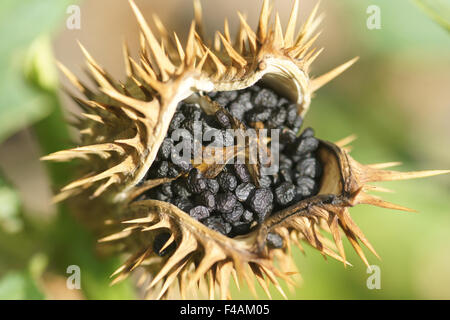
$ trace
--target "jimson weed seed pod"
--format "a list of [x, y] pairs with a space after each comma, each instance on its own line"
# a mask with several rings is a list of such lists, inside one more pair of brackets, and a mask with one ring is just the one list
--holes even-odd
[[[368, 192], [385, 190], [368, 183], [430, 176], [449, 172], [445, 171], [400, 172], [385, 170], [394, 163], [363, 165], [353, 159], [346, 148], [350, 138], [334, 143], [318, 139], [313, 128], [303, 128], [303, 120], [309, 108], [312, 94], [354, 63], [354, 59], [319, 77], [310, 77], [309, 68], [321, 51], [312, 48], [321, 18], [316, 18], [317, 7], [297, 31], [298, 0], [295, 4], [284, 32], [278, 14], [271, 17], [270, 1], [264, 1], [256, 31], [251, 28], [239, 12], [240, 25], [236, 37], [232, 39], [227, 21], [223, 33], [217, 32], [214, 39], [206, 39], [203, 33], [202, 12], [199, 2], [195, 1], [195, 18], [190, 27], [187, 42], [183, 47], [176, 33], [172, 36], [157, 17], [155, 21], [159, 37], [151, 29], [136, 5], [129, 1], [141, 29], [139, 58], [133, 60], [126, 45], [124, 51], [127, 78], [123, 82], [114, 80], [82, 47], [96, 90], [90, 89], [61, 64], [61, 69], [84, 97], [73, 97], [83, 111], [77, 124], [81, 137], [81, 146], [46, 156], [44, 160], [63, 161], [81, 158], [81, 178], [64, 187], [55, 200], [71, 199], [90, 214], [89, 221], [102, 221], [95, 225], [102, 242], [111, 244], [130, 256], [114, 274], [114, 282], [122, 280], [136, 269], [140, 270], [138, 284], [146, 287], [146, 298], [182, 298], [193, 297], [230, 298], [229, 285], [231, 277], [238, 283], [245, 281], [253, 291], [254, 278], [270, 297], [268, 282], [272, 284], [285, 296], [278, 280], [294, 283], [296, 269], [291, 257], [291, 246], [307, 243], [321, 252], [346, 264], [342, 234], [346, 237], [363, 261], [368, 264], [360, 245], [364, 245], [377, 256], [372, 246], [350, 216], [349, 208], [358, 204], [369, 204], [385, 208], [410, 211], [405, 207], [389, 203]], [[331, 234], [332, 242], [326, 238], [325, 233]]]

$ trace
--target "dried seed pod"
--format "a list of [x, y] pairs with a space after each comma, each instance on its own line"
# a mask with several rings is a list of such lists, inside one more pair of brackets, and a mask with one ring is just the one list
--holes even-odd
[[[190, 29], [186, 47], [181, 45], [176, 34], [172, 39], [158, 19], [156, 24], [161, 35], [158, 40], [135, 4], [129, 0], [141, 28], [141, 45], [139, 62], [133, 61], [124, 45], [127, 80], [123, 83], [113, 80], [84, 49], [90, 72], [99, 90], [93, 92], [63, 66], [62, 70], [86, 98], [75, 98], [82, 108], [84, 117], [79, 124], [82, 146], [46, 156], [44, 160], [65, 161], [77, 158], [85, 160], [85, 176], [64, 187], [55, 200], [62, 200], [76, 196], [90, 208], [90, 219], [105, 220], [114, 232], [100, 241], [117, 244], [132, 256], [113, 274], [115, 283], [140, 266], [144, 270], [141, 283], [147, 280], [148, 298], [196, 297], [209, 279], [206, 294], [211, 297], [230, 298], [229, 288], [230, 274], [238, 281], [245, 280], [253, 290], [253, 276], [270, 297], [266, 281], [270, 282], [284, 295], [278, 279], [289, 282], [296, 271], [290, 255], [291, 244], [308, 243], [322, 253], [347, 263], [343, 246], [342, 231], [365, 263], [368, 264], [359, 243], [363, 243], [376, 255], [374, 249], [351, 218], [348, 208], [361, 203], [399, 210], [411, 210], [384, 201], [366, 192], [377, 189], [367, 184], [373, 181], [386, 181], [438, 175], [449, 171], [430, 171], [406, 173], [382, 170], [390, 164], [364, 166], [352, 159], [345, 148], [345, 140], [335, 144], [316, 139], [312, 130], [307, 130], [297, 138], [293, 130], [298, 130], [309, 107], [312, 93], [356, 62], [356, 58], [320, 77], [309, 79], [309, 67], [321, 51], [310, 50], [320, 18], [316, 18], [317, 6], [296, 35], [297, 5], [296, 1], [284, 34], [277, 13], [274, 26], [270, 25], [270, 5], [264, 0], [257, 31], [251, 29], [243, 16], [239, 14], [241, 24], [235, 43], [230, 40], [227, 23], [224, 36], [219, 32], [212, 48], [202, 36], [201, 8], [195, 0], [195, 19]], [[219, 182], [215, 180], [219, 173], [227, 170], [227, 163], [239, 155], [248, 160], [248, 148], [215, 149], [201, 144], [201, 150], [213, 157], [218, 151], [224, 151], [224, 163], [217, 163], [206, 157], [200, 164], [187, 162], [180, 158], [169, 160], [174, 145], [167, 135], [179, 128], [187, 129], [191, 142], [195, 142], [193, 124], [204, 116], [211, 122], [203, 127], [211, 126], [214, 116], [222, 127], [237, 129], [280, 127], [283, 123], [282, 136], [293, 147], [283, 152], [283, 171], [276, 177], [264, 176], [262, 163], [251, 164], [246, 162], [247, 171], [239, 167], [238, 178], [253, 188], [246, 194], [230, 171]], [[284, 188], [278, 190], [276, 212], [269, 212], [274, 200], [270, 188], [282, 182], [290, 194], [284, 195]], [[249, 140], [266, 149], [272, 138]], [[188, 105], [185, 114], [177, 110], [181, 102]], [[335, 243], [327, 241], [323, 232], [330, 232]], [[107, 231], [103, 224], [97, 229], [104, 235]], [[149, 198], [145, 195], [153, 192], [158, 195]], [[189, 189], [182, 184], [188, 179]], [[215, 212], [227, 214], [226, 219]], [[241, 201], [251, 204], [245, 208]], [[199, 201], [193, 204], [191, 196]]]

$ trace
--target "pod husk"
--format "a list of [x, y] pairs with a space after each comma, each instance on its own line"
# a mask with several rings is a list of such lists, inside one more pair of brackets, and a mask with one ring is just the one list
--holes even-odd
[[[112, 244], [130, 256], [114, 274], [114, 283], [124, 279], [135, 269], [142, 269], [138, 283], [146, 289], [146, 298], [230, 298], [229, 283], [232, 277], [238, 284], [245, 281], [254, 293], [254, 278], [269, 296], [268, 283], [272, 283], [282, 295], [287, 297], [278, 280], [284, 280], [294, 286], [298, 273], [291, 257], [292, 243], [302, 248], [302, 243], [309, 244], [323, 254], [348, 264], [343, 247], [343, 234], [347, 238], [363, 261], [368, 264], [360, 243], [377, 255], [370, 243], [351, 218], [348, 208], [363, 203], [393, 209], [410, 211], [410, 209], [383, 201], [367, 192], [384, 190], [367, 184], [374, 181], [400, 180], [441, 174], [449, 171], [429, 171], [406, 173], [382, 170], [391, 164], [362, 165], [352, 159], [345, 148], [348, 139], [335, 144], [321, 140], [318, 155], [324, 168], [319, 193], [271, 216], [247, 235], [229, 238], [208, 228], [171, 204], [155, 200], [135, 201], [140, 194], [171, 179], [152, 180], [140, 183], [153, 162], [179, 102], [195, 98], [206, 111], [217, 106], [201, 97], [204, 92], [245, 89], [261, 81], [297, 103], [299, 115], [305, 116], [314, 92], [353, 64], [353, 59], [322, 76], [312, 79], [309, 75], [310, 66], [322, 50], [310, 49], [318, 35], [314, 35], [321, 18], [316, 18], [317, 6], [297, 33], [298, 0], [294, 5], [285, 33], [277, 13], [273, 25], [270, 21], [271, 8], [268, 1], [264, 1], [257, 30], [250, 28], [243, 15], [239, 14], [241, 24], [235, 42], [231, 40], [227, 21], [224, 33], [217, 33], [214, 42], [204, 38], [199, 1], [195, 1], [195, 19], [191, 26], [185, 48], [181, 45], [176, 34], [172, 38], [157, 17], [155, 21], [160, 37], [156, 37], [133, 1], [129, 3], [137, 18], [141, 31], [141, 43], [138, 62], [132, 58], [126, 45], [123, 46], [127, 79], [122, 83], [109, 76], [81, 45], [86, 58], [90, 76], [98, 90], [92, 90], [61, 64], [61, 69], [83, 96], [71, 95], [84, 112], [75, 121], [81, 135], [80, 147], [57, 152], [42, 159], [56, 161], [82, 160], [80, 178], [63, 188], [54, 201], [71, 198], [81, 216], [103, 237], [99, 242]], [[154, 238], [160, 232], [170, 232], [171, 236], [161, 250], [176, 247], [168, 254], [161, 258], [152, 250]], [[265, 243], [268, 232], [278, 233], [284, 240], [284, 248], [271, 250]], [[200, 165], [200, 170], [214, 177], [224, 165]], [[258, 178], [258, 167], [251, 167], [253, 178]], [[236, 155], [236, 151], [229, 155], [230, 159]]]

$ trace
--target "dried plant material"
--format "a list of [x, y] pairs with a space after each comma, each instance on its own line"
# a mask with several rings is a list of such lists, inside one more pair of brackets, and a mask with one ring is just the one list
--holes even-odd
[[[291, 255], [292, 246], [310, 245], [323, 254], [347, 264], [343, 243], [344, 235], [364, 262], [369, 264], [361, 248], [361, 243], [377, 256], [375, 250], [350, 216], [349, 208], [361, 203], [410, 212], [408, 208], [390, 203], [367, 193], [367, 191], [388, 191], [380, 187], [370, 186], [370, 182], [408, 179], [444, 174], [450, 171], [430, 171], [406, 173], [384, 170], [393, 164], [362, 165], [350, 157], [348, 144], [355, 138], [350, 137], [335, 144], [310, 137], [315, 144], [313, 152], [322, 169], [317, 193], [291, 204], [285, 197], [286, 184], [274, 195], [284, 207], [251, 226], [248, 232], [232, 237], [220, 233], [168, 201], [142, 197], [146, 193], [166, 184], [188, 178], [194, 168], [208, 179], [214, 179], [222, 173], [229, 161], [240, 155], [249, 160], [248, 149], [233, 145], [225, 150], [225, 163], [204, 162], [174, 176], [146, 179], [168, 132], [180, 103], [194, 103], [207, 115], [219, 115], [223, 125], [233, 129], [247, 130], [249, 125], [258, 130], [265, 129], [272, 116], [250, 121], [246, 124], [207, 95], [224, 92], [241, 92], [263, 82], [295, 106], [294, 118], [304, 116], [309, 108], [312, 94], [352, 65], [356, 58], [319, 77], [311, 79], [308, 73], [311, 64], [321, 52], [312, 47], [317, 35], [313, 35], [321, 19], [316, 17], [317, 6], [301, 28], [297, 32], [298, 1], [296, 0], [285, 33], [282, 29], [278, 12], [272, 24], [270, 1], [264, 1], [257, 30], [251, 29], [243, 15], [239, 13], [240, 27], [236, 39], [232, 41], [227, 20], [223, 33], [218, 32], [214, 42], [205, 39], [200, 2], [195, 1], [195, 19], [191, 25], [186, 46], [181, 44], [176, 34], [172, 37], [160, 20], [153, 16], [160, 38], [154, 34], [136, 5], [129, 1], [141, 29], [141, 45], [138, 63], [130, 57], [128, 48], [124, 45], [127, 79], [123, 84], [111, 78], [82, 46], [91, 76], [95, 81], [98, 92], [90, 90], [62, 65], [61, 69], [85, 97], [76, 100], [83, 110], [78, 126], [82, 135], [82, 146], [45, 156], [43, 160], [64, 161], [79, 158], [85, 162], [86, 175], [63, 188], [58, 200], [75, 196], [92, 206], [91, 219], [105, 219], [116, 232], [107, 235], [99, 241], [120, 245], [130, 256], [113, 275], [114, 283], [126, 278], [136, 267], [145, 270], [139, 282], [146, 285], [147, 298], [230, 298], [229, 285], [232, 277], [238, 285], [245, 281], [254, 292], [254, 277], [270, 298], [269, 282], [286, 298], [279, 280], [284, 280], [291, 287], [299, 277]], [[260, 188], [262, 163], [246, 164], [253, 183]], [[264, 149], [270, 149], [271, 138], [264, 139], [256, 138], [256, 144]], [[235, 191], [234, 177], [222, 183]], [[201, 207], [193, 213], [200, 217], [205, 211]], [[326, 235], [330, 233], [332, 241]]]

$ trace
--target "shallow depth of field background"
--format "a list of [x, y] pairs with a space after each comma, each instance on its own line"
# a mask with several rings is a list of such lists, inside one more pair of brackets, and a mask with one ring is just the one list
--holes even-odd
[[[121, 50], [122, 39], [126, 38], [134, 55], [137, 51], [138, 27], [126, 0], [86, 0], [78, 3], [81, 7], [81, 30], [68, 30], [65, 23], [67, 6], [78, 2], [66, 0], [2, 0], [0, 8], [0, 299], [110, 299], [132, 299], [137, 297], [130, 280], [109, 288], [109, 276], [120, 264], [120, 258], [100, 256], [94, 247], [96, 239], [62, 208], [51, 205], [51, 193], [66, 181], [72, 171], [70, 166], [58, 165], [48, 166], [39, 162], [39, 157], [58, 148], [71, 146], [69, 136], [76, 136], [60, 120], [60, 109], [69, 118], [69, 112], [79, 112], [59, 88], [60, 83], [69, 84], [54, 68], [53, 55], [83, 79], [83, 58], [75, 40], [79, 39], [101, 65], [116, 77], [124, 77]], [[363, 163], [402, 161], [401, 170], [450, 169], [450, 31], [433, 20], [432, 10], [423, 10], [416, 1], [400, 0], [323, 0], [320, 9], [326, 15], [317, 47], [326, 47], [313, 66], [312, 75], [318, 75], [356, 56], [361, 57], [355, 66], [316, 93], [305, 124], [313, 127], [320, 138], [334, 141], [355, 133], [359, 137], [353, 144], [353, 157]], [[381, 290], [368, 290], [366, 267], [346, 242], [346, 252], [353, 267], [344, 268], [342, 264], [331, 259], [325, 261], [319, 253], [307, 247], [305, 256], [295, 249], [295, 257], [303, 278], [301, 286], [287, 296], [293, 299], [450, 299], [450, 175], [420, 180], [386, 183], [382, 185], [397, 191], [383, 196], [390, 201], [416, 209], [420, 213], [405, 213], [364, 206], [351, 209], [352, 215], [382, 258], [381, 262], [366, 250], [370, 262], [381, 268]], [[205, 22], [210, 34], [217, 29], [222, 30], [225, 16], [234, 27], [238, 22], [236, 10], [247, 13], [251, 24], [255, 27], [262, 1], [250, 0], [204, 0]], [[183, 0], [135, 0], [149, 21], [154, 12], [171, 28], [185, 39], [192, 14], [192, 2]], [[67, 290], [66, 285], [66, 267], [77, 264], [81, 269], [81, 290]], [[367, 30], [367, 7], [373, 3], [381, 7], [381, 30]], [[444, 0], [423, 0], [430, 5], [436, 4], [442, 20], [450, 24], [450, 9]], [[293, 1], [276, 0], [275, 6], [285, 24]], [[304, 20], [316, 1], [301, 0], [301, 20]], [[235, 298], [253, 298], [245, 287]], [[274, 299], [282, 297], [273, 290]]]

